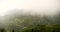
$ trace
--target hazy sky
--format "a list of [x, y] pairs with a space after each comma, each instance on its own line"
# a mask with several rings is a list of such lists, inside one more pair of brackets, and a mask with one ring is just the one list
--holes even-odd
[[7, 12], [6, 11], [13, 9], [28, 9], [35, 10], [37, 12], [42, 12], [43, 11], [49, 13], [49, 12], [52, 13], [55, 11], [57, 11], [59, 6], [58, 1], [60, 0], [0, 0], [0, 15], [4, 16], [3, 15]]

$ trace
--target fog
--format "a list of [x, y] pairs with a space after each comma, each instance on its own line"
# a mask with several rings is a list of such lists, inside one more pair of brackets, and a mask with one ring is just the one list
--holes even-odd
[[44, 14], [53, 14], [57, 11], [59, 10], [59, 0], [0, 0], [0, 16], [4, 16], [5, 14], [9, 14], [6, 12], [11, 10], [18, 9], [24, 9], [25, 12], [29, 12], [29, 11], [33, 13]]
[[33, 15], [35, 14], [44, 15], [52, 15], [56, 14], [56, 13], [59, 9], [59, 0], [0, 0], [0, 21], [1, 19], [0, 23], [4, 24], [5, 22], [5, 18], [6, 20], [5, 16], [11, 16], [9, 15], [16, 13], [14, 14], [18, 13], [17, 14], [19, 13], [22, 14], [20, 13], [25, 14], [29, 14], [29, 13]]
[[[1, 26], [0, 26], [0, 29], [2, 27], [8, 26], [11, 25], [11, 23], [13, 23], [13, 21], [10, 20], [12, 20], [15, 19], [13, 18], [15, 16], [15, 14], [23, 14], [26, 15], [26, 14], [31, 14], [31, 15], [38, 14], [38, 15], [42, 15], [43, 17], [44, 15], [48, 15], [48, 16], [56, 15], [58, 11], [60, 11], [60, 6], [59, 6], [59, 3], [60, 1], [59, 0], [0, 0], [0, 24]], [[11, 17], [11, 19], [9, 19]], [[13, 15], [13, 16], [10, 16]], [[12, 19], [13, 18], [13, 19]]]

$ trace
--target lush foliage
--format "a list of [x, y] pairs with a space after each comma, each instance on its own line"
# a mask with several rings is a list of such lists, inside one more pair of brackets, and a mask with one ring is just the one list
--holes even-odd
[[[35, 15], [22, 15], [24, 16], [16, 17], [16, 16], [11, 18], [9, 18], [13, 20], [9, 20], [7, 21], [12, 21], [11, 26], [10, 24], [7, 28], [7, 31], [4, 27], [4, 29], [0, 29], [0, 32], [60, 32], [60, 27], [59, 23], [56, 22], [59, 22], [60, 22], [56, 17], [49, 16], [45, 16]], [[58, 17], [60, 17], [59, 15]], [[57, 20], [58, 20], [59, 21], [57, 21]]]

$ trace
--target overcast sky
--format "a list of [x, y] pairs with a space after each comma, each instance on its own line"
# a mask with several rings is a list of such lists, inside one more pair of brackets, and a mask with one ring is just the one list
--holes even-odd
[[33, 10], [37, 12], [42, 12], [43, 11], [49, 13], [49, 12], [52, 13], [53, 13], [53, 12], [58, 10], [59, 4], [58, 5], [59, 0], [0, 0], [0, 15], [4, 15], [6, 12], [7, 11], [13, 9], [29, 9]]

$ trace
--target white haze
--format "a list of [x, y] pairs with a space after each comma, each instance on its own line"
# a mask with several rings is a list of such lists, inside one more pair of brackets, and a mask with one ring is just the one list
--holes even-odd
[[58, 10], [59, 4], [58, 5], [59, 1], [60, 0], [0, 0], [0, 16], [4, 16], [6, 14], [8, 10], [15, 9], [25, 9], [25, 13], [27, 9], [28, 12], [28, 10], [32, 10], [32, 12], [35, 12], [43, 14], [43, 13], [46, 14], [52, 14]]
[[[45, 14], [43, 15], [50, 14], [48, 15], [52, 14], [57, 13], [55, 12], [59, 10], [59, 0], [0, 0], [0, 16], [4, 16], [9, 13], [8, 11], [16, 9], [21, 9], [25, 10], [22, 12], [28, 12], [26, 13], [31, 12], [31, 14], [37, 13], [42, 15]], [[12, 13], [15, 12], [14, 10]], [[1, 20], [0, 22], [2, 22]], [[17, 11], [18, 10], [16, 10], [16, 11]], [[1, 17], [1, 19], [2, 19], [2, 18]], [[4, 21], [3, 20], [3, 22], [4, 22]]]

